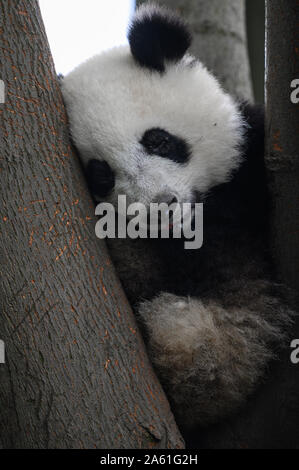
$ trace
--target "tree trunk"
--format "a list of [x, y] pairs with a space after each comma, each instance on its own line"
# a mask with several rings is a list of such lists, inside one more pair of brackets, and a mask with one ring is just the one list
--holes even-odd
[[6, 87], [6, 103], [0, 106], [1, 150], [1, 259], [0, 304], [1, 308], [0, 339], [5, 341], [6, 363], [0, 365], [0, 448], [181, 448], [183, 444], [164, 394], [150, 366], [130, 308], [117, 279], [104, 244], [96, 239], [94, 231], [95, 223], [94, 208], [88, 194], [78, 161], [70, 146], [65, 112], [37, 1], [33, 0], [7, 0], [0, 3], [0, 15], [4, 23], [0, 29], [1, 45], [1, 77]]
[[260, 104], [264, 104], [264, 82], [265, 60], [265, 50], [264, 46], [265, 40], [265, 2], [262, 0], [246, 0], [246, 22], [250, 65], [255, 101]]
[[[247, 40], [245, 20], [245, 0], [157, 0], [155, 3], [163, 4], [174, 10], [177, 10], [180, 15], [188, 21], [193, 37], [193, 43], [190, 51], [203, 62], [218, 78], [225, 89], [234, 96], [244, 99], [252, 100], [253, 95], [252, 90], [247, 45]], [[145, 0], [137, 0], [137, 5], [144, 3]]]
[[299, 35], [298, 31], [299, 5], [298, 0], [272, 0], [266, 2], [267, 6], [267, 63], [266, 86], [266, 111], [267, 121], [266, 128], [268, 145], [266, 162], [267, 164], [270, 188], [273, 198], [273, 215], [272, 220], [273, 250], [276, 258], [278, 270], [282, 277], [283, 281], [294, 287], [299, 293], [299, 115], [298, 104], [292, 103], [291, 98], [291, 84], [294, 79], [299, 79]]

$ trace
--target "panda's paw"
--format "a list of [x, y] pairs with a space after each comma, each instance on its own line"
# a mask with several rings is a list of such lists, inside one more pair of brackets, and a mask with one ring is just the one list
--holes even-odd
[[260, 322], [260, 312], [254, 312], [244, 307], [237, 306], [228, 310], [216, 302], [211, 301], [203, 302], [197, 298], [181, 297], [166, 293], [162, 293], [152, 300], [144, 302], [139, 306], [138, 317], [145, 331], [149, 355], [168, 396], [178, 423], [185, 428], [213, 423], [237, 408], [253, 390], [264, 371], [265, 367], [271, 356], [271, 350], [264, 340], [266, 324]]
[[205, 347], [206, 343], [212, 340], [216, 340], [219, 334], [215, 326], [212, 314], [208, 312], [200, 300], [195, 298], [182, 297], [167, 293], [162, 293], [150, 301], [146, 301], [140, 304], [137, 315], [147, 334], [149, 345], [151, 351], [154, 364], [161, 368], [164, 363], [177, 369], [184, 370], [188, 365], [191, 366], [196, 359], [195, 354], [199, 349]]

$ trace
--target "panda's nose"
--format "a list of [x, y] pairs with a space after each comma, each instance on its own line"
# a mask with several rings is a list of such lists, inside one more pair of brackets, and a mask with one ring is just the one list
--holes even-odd
[[174, 193], [168, 192], [162, 192], [158, 194], [157, 194], [152, 202], [160, 204], [161, 203], [165, 203], [168, 205], [170, 205], [178, 202], [178, 198], [177, 197]]

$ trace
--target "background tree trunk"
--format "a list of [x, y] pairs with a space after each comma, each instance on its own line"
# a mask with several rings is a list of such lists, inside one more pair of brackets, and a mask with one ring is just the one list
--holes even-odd
[[[191, 52], [203, 62], [218, 78], [226, 90], [234, 96], [245, 99], [252, 100], [253, 96], [247, 47], [247, 41], [245, 15], [245, 0], [239, 0], [157, 0], [155, 3], [163, 4], [174, 10], [177, 10], [189, 23], [193, 37], [193, 43], [191, 47]], [[147, 0], [137, 0], [137, 6], [146, 1]]]
[[299, 293], [299, 111], [298, 104], [291, 103], [291, 82], [295, 79], [299, 79], [299, 34], [298, 30], [299, 12], [299, 4], [297, 0], [272, 0], [267, 2], [267, 41], [266, 112], [267, 120], [266, 127], [268, 148], [266, 161], [268, 170], [269, 181], [273, 202], [272, 233], [274, 253], [276, 257], [278, 271], [284, 281], [295, 288]]
[[1, 70], [0, 75], [6, 86], [6, 103], [0, 107], [1, 149], [1, 263], [0, 302], [1, 310], [0, 337], [6, 344], [6, 364], [0, 364], [0, 448], [181, 448], [183, 444], [164, 394], [150, 366], [131, 311], [114, 272], [104, 244], [96, 240], [94, 209], [88, 194], [78, 161], [70, 146], [65, 112], [37, 1], [33, 0], [7, 0], [0, 3]]
[[255, 101], [260, 104], [264, 104], [264, 83], [265, 61], [265, 49], [264, 45], [265, 41], [265, 4], [264, 0], [246, 0], [246, 16], [248, 44], [252, 81], [254, 92]]

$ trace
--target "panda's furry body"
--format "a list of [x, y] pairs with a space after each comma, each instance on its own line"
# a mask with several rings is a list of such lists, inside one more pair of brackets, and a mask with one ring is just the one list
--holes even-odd
[[271, 263], [267, 251], [267, 199], [264, 162], [264, 127], [262, 110], [247, 104], [238, 104], [222, 90], [218, 83], [202, 64], [186, 54], [191, 38], [182, 21], [164, 10], [151, 5], [139, 9], [133, 21], [129, 35], [130, 47], [120, 47], [94, 58], [77, 68], [62, 81], [62, 89], [68, 112], [73, 140], [79, 151], [94, 196], [115, 204], [118, 195], [125, 194], [129, 202], [141, 202], [148, 206], [152, 201], [204, 202], [204, 246], [198, 250], [185, 250], [183, 240], [142, 240], [120, 239], [108, 240], [111, 256], [142, 328], [152, 362], [168, 395], [177, 420], [182, 427], [203, 426], [214, 422], [238, 408], [262, 378], [268, 363], [282, 343], [292, 314], [285, 301], [283, 290], [271, 278]]

